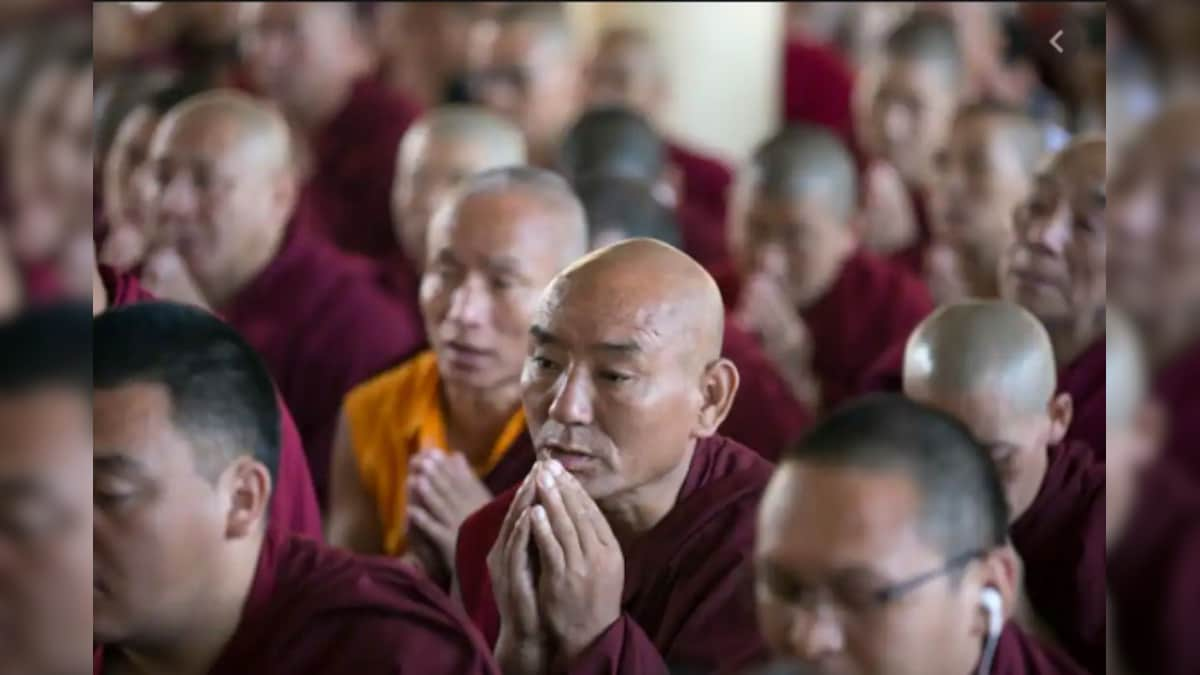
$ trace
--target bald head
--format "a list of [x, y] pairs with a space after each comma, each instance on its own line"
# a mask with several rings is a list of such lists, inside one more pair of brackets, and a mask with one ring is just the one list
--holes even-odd
[[573, 182], [595, 175], [614, 176], [654, 183], [664, 174], [667, 161], [665, 144], [647, 119], [632, 109], [621, 106], [604, 106], [587, 110], [569, 130], [563, 142], [560, 154], [560, 165], [564, 174]]
[[853, 158], [837, 136], [823, 128], [812, 125], [801, 124], [790, 126], [769, 139], [757, 149], [752, 159], [749, 179], [755, 189], [768, 199], [783, 201], [803, 200], [815, 196], [827, 201], [844, 224], [849, 221], [857, 202], [857, 173]]
[[200, 135], [220, 143], [217, 150], [227, 153], [238, 153], [243, 160], [254, 162], [258, 169], [266, 171], [281, 171], [291, 166], [292, 156], [291, 141], [287, 126], [281, 114], [271, 106], [235, 90], [215, 90], [197, 95], [182, 102], [166, 115], [154, 137], [153, 144], [158, 150], [173, 137], [195, 135]]
[[1046, 330], [1032, 314], [1016, 305], [998, 301], [973, 301], [943, 307], [926, 319], [915, 329], [906, 346], [903, 371], [905, 391], [918, 398], [963, 395], [984, 391], [1000, 396], [1012, 405], [1042, 411], [1055, 392], [1056, 370], [1052, 346]]
[[502, 166], [523, 164], [526, 158], [525, 144], [519, 129], [509, 121], [481, 107], [469, 105], [444, 105], [428, 111], [412, 125], [406, 134], [401, 147], [401, 154], [414, 152], [414, 146], [441, 141], [468, 144], [478, 149], [479, 160], [471, 172], [477, 172]]
[[890, 33], [885, 44], [885, 52], [889, 58], [919, 61], [935, 65], [947, 79], [947, 84], [959, 84], [964, 74], [964, 64], [959, 40], [953, 20], [941, 12], [927, 11], [916, 11]]
[[1099, 185], [1102, 189], [1106, 175], [1106, 138], [1100, 134], [1086, 134], [1075, 139], [1056, 155], [1047, 162], [1047, 171], [1055, 173], [1078, 185]]

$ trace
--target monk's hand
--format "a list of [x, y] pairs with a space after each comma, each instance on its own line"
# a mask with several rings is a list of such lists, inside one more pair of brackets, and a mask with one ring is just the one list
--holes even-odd
[[530, 511], [537, 493], [534, 483], [536, 468], [516, 492], [495, 543], [489, 552], [487, 562], [500, 621], [500, 629], [495, 650], [496, 659], [502, 672], [508, 675], [538, 675], [547, 671], [550, 662], [551, 650], [546, 638], [536, 592], [536, 576], [530, 551], [532, 524]]
[[925, 254], [924, 267], [927, 284], [931, 293], [939, 304], [955, 302], [971, 295], [965, 279], [959, 257], [951, 247], [941, 242], [934, 242], [928, 248]]
[[615, 535], [596, 503], [584, 490], [580, 483], [557, 462], [552, 460], [541, 467], [537, 476], [539, 503], [531, 509], [534, 540], [538, 549], [541, 571], [538, 587], [539, 606], [551, 633], [559, 643], [560, 657], [570, 664], [620, 618], [624, 576], [624, 559]]
[[130, 270], [141, 263], [146, 253], [147, 241], [141, 230], [129, 224], [120, 224], [112, 227], [100, 251], [99, 258], [102, 263], [123, 272]]
[[757, 274], [748, 278], [741, 294], [740, 304], [735, 316], [741, 324], [757, 336], [763, 348], [764, 353], [792, 388], [794, 394], [802, 401], [815, 406], [816, 391], [815, 378], [812, 372], [813, 344], [811, 334], [797, 308], [792, 305], [778, 282], [763, 274]]
[[453, 572], [455, 547], [459, 529], [467, 517], [492, 500], [492, 494], [474, 473], [461, 453], [448, 454], [438, 449], [420, 452], [412, 460], [408, 487], [411, 496], [409, 514], [413, 525], [424, 533], [435, 544], [444, 564]]
[[147, 290], [158, 298], [209, 309], [207, 301], [183, 259], [173, 247], [163, 247], [149, 253], [143, 266], [141, 283]]
[[876, 160], [868, 169], [866, 175], [866, 191], [863, 211], [861, 215], [864, 242], [868, 248], [883, 253], [892, 253], [903, 249], [911, 243], [917, 235], [916, 215], [910, 194], [898, 170], [889, 163]]

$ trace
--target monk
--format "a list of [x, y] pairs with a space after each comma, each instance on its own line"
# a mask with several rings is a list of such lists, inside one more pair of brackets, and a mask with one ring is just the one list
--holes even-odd
[[469, 176], [489, 169], [526, 164], [527, 154], [523, 135], [512, 123], [477, 106], [447, 105], [430, 110], [414, 123], [405, 134], [397, 153], [395, 175], [391, 198], [392, 217], [395, 228], [394, 235], [400, 246], [401, 259], [388, 266], [398, 290], [406, 300], [416, 303], [420, 276], [424, 271], [426, 254], [426, 236], [432, 216], [443, 200]]
[[[534, 344], [522, 375], [523, 403], [539, 461], [521, 486], [507, 491], [468, 519], [459, 533], [457, 575], [464, 607], [494, 646], [503, 672], [636, 673], [666, 675], [669, 668], [710, 672], [734, 670], [763, 656], [763, 646], [754, 625], [748, 576], [742, 574], [751, 549], [751, 520], [771, 466], [747, 448], [714, 434], [730, 408], [740, 380], [735, 365], [720, 356], [723, 310], [714, 281], [693, 261], [667, 245], [640, 238], [594, 252], [560, 274], [543, 297], [531, 328]], [[650, 269], [655, 283], [645, 282]]]
[[87, 598], [92, 577], [90, 480], [86, 456], [91, 422], [90, 403], [92, 372], [91, 319], [83, 302], [33, 309], [17, 318], [5, 318], [0, 327], [0, 432], [5, 440], [0, 459], [0, 565], [0, 672], [4, 675], [72, 675], [87, 671], [91, 614]]
[[1024, 587], [1033, 616], [1017, 607], [1018, 619], [1029, 632], [1039, 631], [1038, 618], [1048, 624], [1049, 631], [1076, 661], [1096, 674], [1104, 670], [1106, 629], [1105, 502], [1105, 471], [1091, 449], [1078, 442], [1062, 443], [1071, 421], [1071, 395], [1056, 392], [1054, 352], [1047, 332], [1032, 314], [1013, 304], [997, 301], [972, 301], [943, 307], [919, 325], [908, 342], [904, 363], [904, 393], [915, 400], [955, 416], [966, 425], [994, 460], [1008, 500], [1011, 542], [1024, 563]]
[[857, 192], [857, 174], [849, 153], [834, 134], [818, 127], [795, 125], [765, 141], [739, 179], [730, 234], [733, 254], [743, 282], [735, 314], [746, 328], [759, 335], [766, 353], [792, 387], [797, 398], [818, 413], [831, 410], [856, 393], [864, 375], [886, 349], [907, 335], [933, 307], [925, 286], [905, 269], [864, 249], [851, 223]]
[[1018, 561], [1007, 543], [1008, 509], [1002, 486], [985, 452], [960, 423], [947, 416], [893, 394], [878, 394], [846, 407], [823, 421], [785, 456], [762, 500], [754, 555], [760, 627], [771, 651], [821, 673], [842, 672], [912, 675], [1082, 675], [1085, 671], [1051, 648], [1040, 646], [1010, 620], [1016, 599]]
[[269, 526], [266, 517], [279, 457], [279, 421], [271, 382], [263, 363], [233, 329], [201, 309], [153, 301], [111, 311], [95, 320], [94, 472], [95, 524], [94, 639], [99, 646], [94, 673], [162, 672], [181, 673], [496, 673], [486, 647], [447, 598], [404, 566], [354, 556]]
[[[727, 316], [721, 354], [734, 363], [740, 375], [741, 383], [730, 412], [718, 430], [720, 434], [753, 449], [770, 461], [775, 461], [786, 445], [797, 438], [811, 422], [811, 414], [792, 394], [787, 383], [776, 371], [753, 336]], [[629, 239], [642, 238], [653, 239], [675, 246], [680, 239], [679, 228], [669, 210], [660, 205], [643, 182], [630, 179], [596, 175], [576, 183], [576, 189], [587, 213], [592, 251]]]
[[[621, 105], [639, 113], [656, 126], [660, 125], [670, 93], [666, 68], [651, 35], [635, 27], [616, 27], [602, 33], [585, 76], [585, 99], [589, 106]], [[723, 225], [727, 217], [728, 194], [732, 181], [732, 172], [725, 162], [672, 139], [663, 141], [671, 172], [676, 174], [679, 184], [679, 201], [706, 214], [715, 222]]]
[[384, 259], [397, 249], [388, 205], [394, 178], [396, 149], [407, 127], [420, 114], [416, 105], [376, 80], [370, 73], [372, 61], [364, 28], [352, 4], [311, 2], [265, 2], [250, 35], [247, 59], [255, 88], [276, 101], [309, 144], [311, 171], [304, 189], [304, 200], [310, 200], [325, 234], [345, 250]]
[[575, 117], [581, 101], [581, 65], [562, 3], [515, 2], [507, 5], [497, 12], [494, 34], [482, 31], [473, 37], [481, 54], [481, 62], [472, 75], [473, 91], [481, 103], [514, 122], [525, 135], [531, 164], [551, 170], [555, 166], [559, 145], [569, 125]]
[[[160, 225], [177, 233], [177, 242], [164, 264], [154, 270], [161, 288], [192, 290], [242, 334], [264, 358], [300, 430], [321, 505], [327, 502], [330, 452], [341, 398], [354, 386], [417, 352], [425, 341], [418, 316], [389, 294], [377, 269], [343, 253], [315, 234], [320, 218], [299, 198], [287, 131], [282, 119], [267, 107], [242, 94], [230, 91], [216, 91], [195, 96], [172, 110], [156, 129], [150, 155], [157, 168]], [[183, 301], [189, 293], [163, 293], [152, 284], [148, 289], [162, 298]]]
[[1053, 157], [1036, 178], [1031, 195], [1014, 213], [1015, 240], [1001, 260], [1001, 291], [1003, 298], [1022, 306], [1043, 322], [1054, 346], [1060, 390], [1072, 396], [1074, 416], [1066, 441], [1082, 440], [1104, 461], [1104, 320], [1106, 272], [1105, 181], [1105, 143], [1102, 137], [1091, 136], [1077, 139]]
[[428, 234], [428, 251], [421, 291], [421, 309], [432, 348], [353, 389], [344, 401], [334, 455], [330, 541], [355, 551], [407, 556], [449, 588], [453, 570], [455, 540], [463, 520], [499, 493], [520, 482], [535, 461], [520, 400], [520, 376], [529, 348], [528, 330], [539, 297], [556, 274], [586, 252], [586, 224], [581, 206], [563, 179], [544, 170], [521, 167], [485, 171], [470, 178], [437, 213]]
[[732, 282], [722, 278], [732, 274], [732, 264], [728, 250], [724, 220], [715, 218], [709, 211], [698, 207], [671, 181], [668, 147], [647, 118], [628, 108], [616, 106], [602, 106], [588, 110], [572, 125], [563, 141], [559, 161], [559, 170], [574, 183], [591, 175], [618, 176], [637, 179], [649, 185], [657, 199], [674, 213], [683, 237], [681, 248], [727, 286]]
[[935, 155], [948, 136], [966, 74], [961, 48], [952, 21], [934, 13], [918, 11], [899, 24], [889, 35], [884, 49], [867, 63], [856, 83], [856, 104], [863, 109], [859, 139], [870, 158], [865, 171], [863, 214], [866, 241], [874, 250], [897, 259], [919, 274], [923, 265], [924, 252], [930, 239], [926, 193], [934, 179]]

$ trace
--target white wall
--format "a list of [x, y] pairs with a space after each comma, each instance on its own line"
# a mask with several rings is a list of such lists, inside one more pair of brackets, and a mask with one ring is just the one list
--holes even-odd
[[688, 3], [580, 2], [567, 4], [579, 36], [588, 49], [601, 29], [613, 25], [634, 25], [650, 32], [657, 40], [672, 87], [671, 98], [662, 121], [671, 134], [736, 162], [746, 158], [754, 146], [774, 130], [777, 122], [781, 44], [784, 25], [782, 2], [704, 2]]

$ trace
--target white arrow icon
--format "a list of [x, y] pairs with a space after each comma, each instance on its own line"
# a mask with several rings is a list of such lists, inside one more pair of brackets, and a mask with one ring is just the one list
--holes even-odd
[[1062, 37], [1064, 31], [1060, 30], [1050, 39], [1050, 43], [1059, 53], [1063, 53], [1062, 47], [1058, 44], [1058, 40]]

